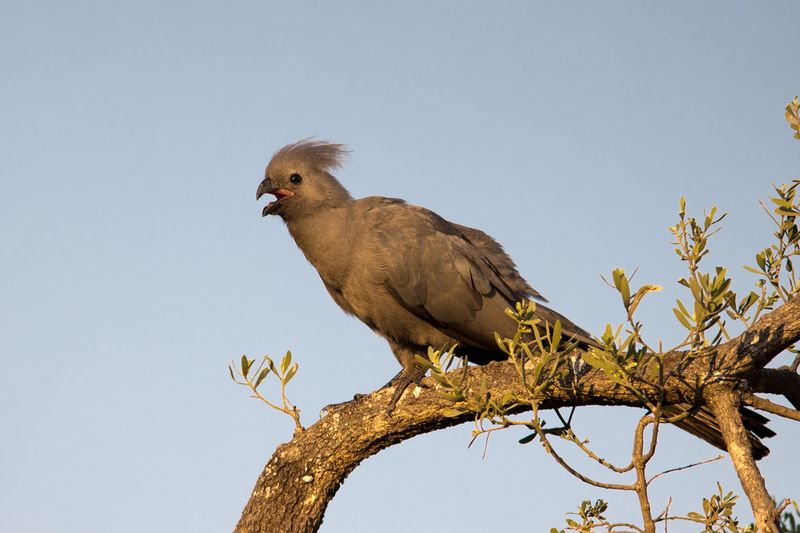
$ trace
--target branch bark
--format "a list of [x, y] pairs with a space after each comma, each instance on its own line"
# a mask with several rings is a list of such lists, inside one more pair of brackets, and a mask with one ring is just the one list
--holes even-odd
[[800, 375], [786, 366], [777, 369], [765, 368], [759, 372], [759, 376], [753, 386], [754, 392], [759, 392], [782, 395], [792, 404], [794, 408], [800, 410]]
[[[321, 524], [326, 507], [347, 475], [363, 460], [385, 448], [419, 434], [456, 425], [473, 419], [469, 413], [454, 417], [443, 416], [443, 411], [452, 404], [440, 396], [435, 382], [429, 378], [423, 381], [425, 387], [407, 391], [397, 406], [391, 419], [386, 416], [385, 409], [393, 391], [385, 388], [336, 408], [304, 431], [296, 433], [291, 441], [278, 447], [257, 481], [236, 528], [236, 533], [293, 533], [317, 531]], [[800, 298], [796, 297], [783, 306], [763, 317], [747, 332], [703, 355], [688, 358], [680, 351], [666, 356], [664, 374], [668, 377], [660, 394], [662, 404], [715, 402], [721, 413], [725, 408], [725, 391], [733, 391], [744, 379], [753, 389], [763, 375], [763, 367], [782, 351], [800, 339]], [[551, 387], [539, 409], [588, 405], [611, 405], [644, 406], [640, 397], [615, 383], [598, 370], [590, 369], [577, 376], [568, 376], [566, 381], [576, 384], [574, 388]], [[485, 383], [493, 397], [502, 397], [508, 390], [522, 398], [524, 394], [516, 369], [506, 361], [467, 369], [468, 384]], [[643, 381], [640, 393], [655, 403], [659, 398], [659, 389]], [[737, 430], [734, 424], [726, 430], [733, 436]], [[517, 413], [529, 409], [526, 405], [517, 406]], [[453, 379], [460, 379], [461, 370], [455, 370]], [[731, 446], [740, 437], [731, 437]]]
[[750, 443], [739, 412], [741, 400], [736, 392], [728, 388], [717, 385], [708, 388], [705, 395], [707, 403], [714, 413], [727, 446], [730, 457], [746, 495], [751, 503], [758, 531], [765, 533], [779, 533], [777, 518], [777, 512], [766, 486], [764, 479], [759, 470], [753, 457]]
[[744, 396], [743, 400], [746, 405], [752, 406], [760, 410], [798, 421], [800, 421], [800, 411], [780, 405], [763, 398], [761, 398], [751, 393], [749, 393]]

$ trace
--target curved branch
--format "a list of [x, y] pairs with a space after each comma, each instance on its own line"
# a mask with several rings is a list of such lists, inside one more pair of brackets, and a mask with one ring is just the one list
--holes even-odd
[[743, 399], [745, 404], [764, 411], [786, 418], [798, 421], [800, 421], [800, 410], [789, 408], [759, 397], [751, 393], [747, 393]]
[[[291, 441], [278, 447], [259, 477], [236, 528], [236, 532], [315, 532], [321, 524], [326, 507], [345, 478], [361, 461], [387, 447], [417, 435], [469, 421], [474, 416], [468, 413], [449, 418], [442, 413], [453, 404], [441, 397], [433, 380], [428, 378], [423, 381], [425, 387], [406, 392], [395, 410], [392, 418], [386, 418], [385, 409], [393, 392], [391, 388], [385, 388], [333, 409], [305, 431], [297, 433]], [[597, 405], [614, 405], [643, 406], [642, 397], [666, 405], [703, 402], [703, 388], [710, 383], [734, 388], [742, 378], [754, 383], [760, 375], [758, 371], [782, 351], [800, 339], [800, 298], [796, 297], [783, 306], [762, 318], [747, 332], [703, 355], [688, 358], [680, 351], [664, 357], [664, 374], [667, 378], [660, 393], [658, 388], [643, 381], [637, 394], [617, 385], [600, 371], [592, 369], [565, 379], [575, 387], [551, 387], [539, 408], [545, 409], [568, 406]], [[525, 393], [514, 366], [506, 362], [495, 362], [484, 366], [452, 371], [453, 379], [460, 379], [465, 373], [470, 384], [486, 384], [489, 393], [498, 398], [511, 391], [513, 401], [524, 398]], [[528, 402], [520, 402], [509, 414], [530, 409]]]

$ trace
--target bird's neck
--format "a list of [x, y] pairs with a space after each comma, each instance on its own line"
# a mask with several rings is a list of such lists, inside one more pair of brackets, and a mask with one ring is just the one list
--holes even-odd
[[349, 206], [345, 205], [341, 207], [325, 209], [305, 216], [300, 219], [290, 219], [286, 221], [288, 230], [298, 246], [308, 260], [316, 269], [326, 284], [337, 286], [344, 281], [349, 270], [349, 262], [353, 236], [349, 230], [351, 219]]

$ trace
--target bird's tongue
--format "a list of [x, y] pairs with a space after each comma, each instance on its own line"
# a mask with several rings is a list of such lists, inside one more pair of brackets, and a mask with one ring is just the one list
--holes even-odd
[[292, 192], [286, 189], [276, 189], [268, 192], [276, 197], [274, 201], [267, 204], [262, 211], [262, 217], [271, 214], [276, 209], [280, 202], [286, 198], [293, 196]]

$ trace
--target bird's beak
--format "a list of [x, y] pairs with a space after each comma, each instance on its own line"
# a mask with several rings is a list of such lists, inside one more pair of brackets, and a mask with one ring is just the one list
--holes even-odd
[[273, 194], [276, 198], [276, 200], [267, 204], [262, 211], [262, 216], [266, 216], [273, 213], [278, 207], [282, 200], [293, 195], [293, 193], [286, 189], [274, 189], [270, 180], [265, 178], [258, 186], [256, 194], [256, 200], [260, 199], [265, 194]]
[[258, 200], [265, 194], [270, 193], [271, 189], [271, 183], [269, 179], [264, 179], [259, 185], [257, 189], [256, 196], [256, 200]]

